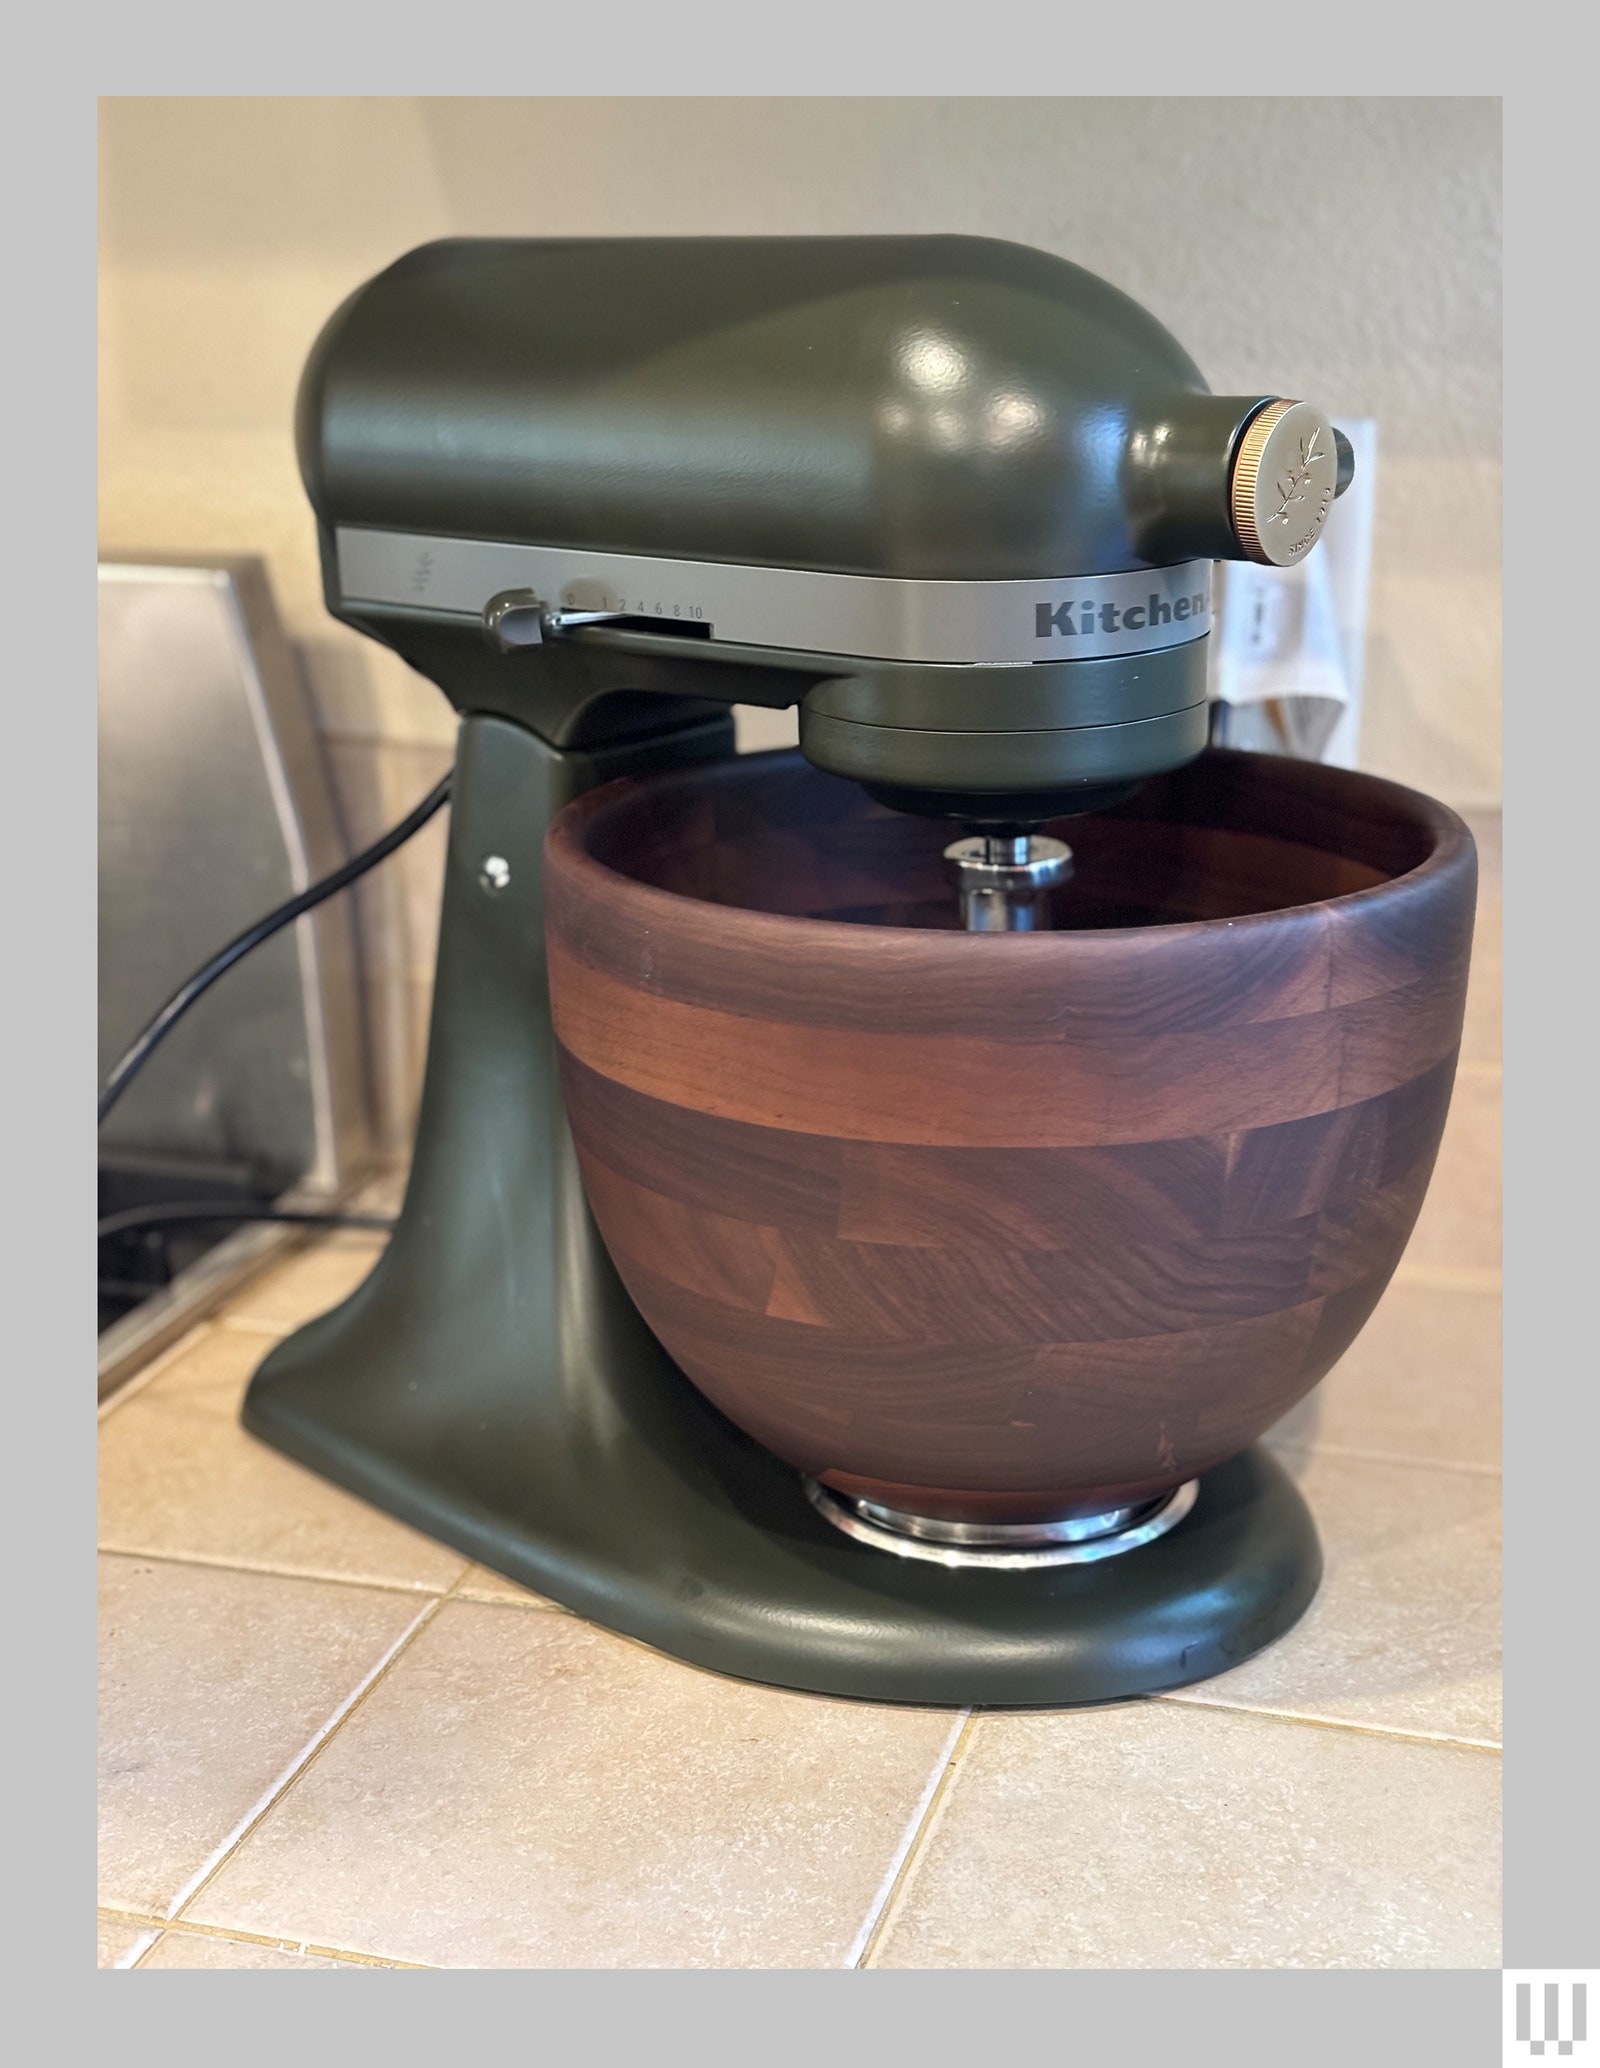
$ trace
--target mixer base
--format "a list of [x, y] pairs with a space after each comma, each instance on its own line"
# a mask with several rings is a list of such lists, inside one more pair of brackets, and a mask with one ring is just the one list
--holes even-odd
[[[833, 1695], [926, 1705], [1065, 1706], [1102, 1703], [1189, 1685], [1237, 1665], [1287, 1630], [1308, 1606], [1320, 1577], [1321, 1553], [1307, 1506], [1284, 1467], [1259, 1447], [1192, 1481], [1193, 1504], [1164, 1534], [1116, 1556], [1085, 1563], [978, 1569], [889, 1554], [826, 1521], [808, 1499], [801, 1476], [724, 1421], [648, 1339], [570, 1386], [544, 1384], [532, 1369], [501, 1388], [487, 1358], [477, 1368], [417, 1357], [385, 1329], [337, 1328], [345, 1309], [278, 1347], [252, 1385], [245, 1422], [258, 1436], [463, 1554], [599, 1623], [701, 1667], [769, 1684]], [[575, 1409], [564, 1421], [547, 1410], [564, 1391]]]
[[[1320, 1550], [1307, 1506], [1285, 1470], [1261, 1449], [1245, 1452], [1198, 1479], [1192, 1507], [1162, 1535], [1119, 1556], [1022, 1570], [974, 1570], [891, 1556], [836, 1529], [810, 1503], [799, 1474], [734, 1427], [680, 1374], [627, 1297], [588, 1213], [558, 1085], [542, 963], [539, 850], [550, 815], [569, 796], [661, 747], [565, 754], [500, 718], [473, 716], [462, 726], [427, 1081], [406, 1208], [373, 1274], [348, 1301], [277, 1346], [249, 1387], [243, 1421], [258, 1437], [459, 1552], [605, 1626], [704, 1668], [799, 1690], [912, 1704], [1054, 1706], [1097, 1703], [1188, 1685], [1236, 1665], [1289, 1629], [1311, 1601], [1321, 1572]], [[726, 725], [675, 737], [682, 757], [727, 751]], [[484, 855], [500, 858], [492, 894], [480, 874]]]

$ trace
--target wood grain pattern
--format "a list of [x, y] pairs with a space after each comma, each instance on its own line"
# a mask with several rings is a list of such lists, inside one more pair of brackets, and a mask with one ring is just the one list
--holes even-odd
[[1471, 835], [1443, 806], [1373, 778], [1260, 756], [1212, 753], [1109, 813], [1061, 825], [1078, 865], [1057, 898], [1056, 932], [1029, 938], [962, 934], [938, 854], [950, 829], [888, 812], [790, 753], [605, 788], [571, 805], [551, 829], [545, 871], [550, 980], [567, 1107], [595, 1217], [633, 1299], [683, 1371], [752, 1436], [827, 1483], [937, 1515], [1000, 1519], [1075, 1514], [1157, 1493], [1245, 1447], [1324, 1375], [1371, 1312], [1415, 1223], [1445, 1120], [1462, 1020], [1476, 878]]

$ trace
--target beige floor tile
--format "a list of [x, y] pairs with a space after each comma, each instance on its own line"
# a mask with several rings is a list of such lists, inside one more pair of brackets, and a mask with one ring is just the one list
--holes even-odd
[[456, 1598], [559, 1611], [560, 1605], [499, 1575], [484, 1567], [474, 1565], [454, 1591]]
[[402, 1162], [374, 1172], [353, 1196], [352, 1205], [360, 1211], [398, 1215], [402, 1208], [409, 1171], [409, 1162]]
[[190, 1914], [205, 1923], [447, 1967], [835, 1967], [848, 1964], [955, 1736], [950, 1714], [814, 1699], [703, 1674], [569, 1617], [450, 1601], [314, 1764], [203, 1891]]
[[262, 1273], [228, 1302], [220, 1314], [224, 1323], [285, 1334], [342, 1303], [369, 1275], [388, 1238], [376, 1232], [341, 1231], [321, 1237], [283, 1264]]
[[896, 1968], [1479, 1968], [1499, 1965], [1499, 1760], [1491, 1754], [1158, 1702], [1065, 1714], [982, 1716], [868, 1964]]
[[208, 1318], [199, 1321], [181, 1336], [141, 1364], [110, 1393], [97, 1402], [97, 1422], [102, 1423], [123, 1409], [165, 1369], [185, 1355], [211, 1332], [215, 1322]]
[[444, 1592], [464, 1569], [464, 1559], [334, 1486], [247, 1434], [239, 1424], [239, 1406], [248, 1380], [271, 1346], [272, 1337], [242, 1330], [214, 1329], [100, 1427], [99, 1542], [107, 1550], [195, 1559], [256, 1569]]
[[132, 1921], [101, 1913], [98, 1918], [97, 1967], [102, 1970], [129, 1967], [152, 1945], [159, 1935], [156, 1930]]
[[1501, 1306], [1499, 1292], [1451, 1290], [1405, 1280], [1394, 1282], [1338, 1367], [1268, 1434], [1268, 1443], [1496, 1469], [1501, 1457]]
[[1480, 886], [1462, 1051], [1464, 1061], [1500, 1063], [1502, 1053], [1501, 1026], [1502, 937], [1501, 822], [1499, 813], [1465, 813], [1479, 848]]
[[1501, 1082], [1498, 1069], [1459, 1070], [1440, 1152], [1420, 1216], [1399, 1268], [1402, 1276], [1436, 1267], [1455, 1272], [1498, 1273], [1501, 1265]]
[[1316, 1453], [1284, 1454], [1310, 1504], [1323, 1545], [1326, 1566], [1320, 1591], [1299, 1624], [1252, 1661], [1167, 1699], [1243, 1707], [1490, 1745], [1500, 1742], [1500, 1481], [1495, 1475]]
[[159, 1945], [141, 1962], [141, 1971], [152, 1969], [316, 1969], [361, 1972], [365, 1964], [294, 1952], [247, 1941], [170, 1930], [163, 1933]]
[[112, 1908], [165, 1916], [220, 1849], [260, 1807], [386, 1658], [425, 1606], [410, 1596], [355, 1587], [103, 1555], [100, 1561], [100, 1900]]

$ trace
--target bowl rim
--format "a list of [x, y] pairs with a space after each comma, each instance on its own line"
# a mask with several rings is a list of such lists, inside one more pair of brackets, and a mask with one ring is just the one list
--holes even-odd
[[596, 885], [623, 886], [622, 895], [647, 910], [727, 914], [735, 932], [773, 934], [793, 943], [802, 934], [831, 940], [845, 955], [868, 952], [873, 943], [906, 942], [936, 943], [941, 953], [964, 953], [958, 941], [992, 954], [992, 942], [1006, 941], [1008, 953], [1052, 954], [1094, 952], [1093, 944], [1194, 938], [1219, 931], [1286, 924], [1307, 913], [1350, 913], [1415, 891], [1427, 882], [1476, 864], [1476, 843], [1468, 823], [1455, 809], [1423, 792], [1369, 772], [1251, 750], [1209, 746], [1198, 759], [1216, 759], [1348, 782], [1396, 807], [1395, 815], [1432, 833], [1435, 845], [1419, 864], [1377, 884], [1327, 898], [1213, 919], [1160, 921], [1138, 926], [1078, 928], [1011, 934], [968, 933], [963, 930], [879, 924], [769, 912], [756, 907], [728, 905], [646, 883], [595, 857], [586, 839], [605, 820], [649, 791], [689, 788], [710, 769], [748, 771], [753, 780], [763, 766], [781, 761], [812, 768], [797, 745], [734, 755], [718, 761], [617, 777], [573, 798], [553, 818], [545, 839], [545, 861]]

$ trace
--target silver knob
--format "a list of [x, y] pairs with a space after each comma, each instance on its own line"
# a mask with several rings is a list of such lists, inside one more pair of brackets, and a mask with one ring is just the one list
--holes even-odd
[[1247, 558], [1278, 567], [1298, 564], [1316, 543], [1339, 486], [1341, 458], [1333, 425], [1322, 411], [1305, 402], [1281, 399], [1268, 403], [1248, 424], [1233, 464], [1229, 495], [1235, 532]]
[[485, 606], [482, 615], [485, 633], [491, 643], [504, 653], [534, 647], [569, 630], [615, 622], [625, 614], [606, 610], [591, 610], [551, 606], [530, 589], [500, 592]]
[[515, 590], [499, 593], [485, 606], [482, 614], [485, 633], [491, 643], [501, 651], [508, 652], [542, 644], [545, 636], [546, 605], [532, 590]]

